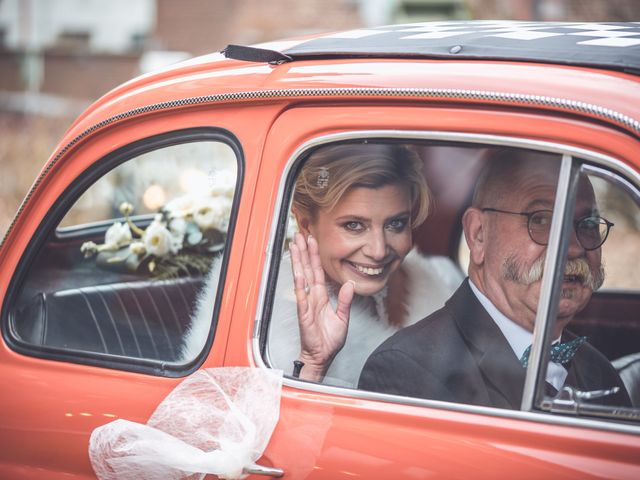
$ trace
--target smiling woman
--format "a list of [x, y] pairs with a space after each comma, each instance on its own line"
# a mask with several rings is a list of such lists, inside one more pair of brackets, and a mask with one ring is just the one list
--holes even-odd
[[423, 162], [411, 148], [398, 144], [369, 143], [332, 145], [313, 152], [300, 171], [295, 187], [292, 209], [299, 231], [282, 261], [269, 336], [269, 355], [272, 365], [307, 380], [350, 386], [354, 386], [366, 357], [382, 341], [400, 328], [415, 322], [429, 313], [432, 296], [446, 298], [461, 279], [455, 278], [449, 282], [431, 282], [429, 276], [435, 261], [412, 251], [412, 229], [418, 227], [427, 217], [430, 205], [430, 194], [422, 172]]

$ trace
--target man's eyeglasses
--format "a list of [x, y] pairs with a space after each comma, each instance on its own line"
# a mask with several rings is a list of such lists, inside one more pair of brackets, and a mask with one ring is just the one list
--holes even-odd
[[[581, 246], [586, 250], [594, 250], [600, 247], [607, 239], [610, 229], [614, 224], [599, 216], [588, 216], [577, 220], [574, 224], [577, 239]], [[491, 208], [482, 208], [481, 211], [486, 212], [492, 212], [524, 216], [527, 217], [527, 225], [530, 238], [536, 243], [544, 246], [548, 245], [552, 216], [553, 212], [550, 210], [541, 210], [530, 212], [515, 212]]]

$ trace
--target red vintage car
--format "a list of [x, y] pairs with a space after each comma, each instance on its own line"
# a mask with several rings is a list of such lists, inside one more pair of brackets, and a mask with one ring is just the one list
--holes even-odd
[[[640, 478], [640, 239], [640, 25], [636, 23], [545, 23], [475, 21], [394, 25], [270, 43], [252, 47], [236, 46], [131, 80], [100, 98], [72, 124], [34, 183], [3, 240], [0, 251], [0, 297], [2, 304], [2, 344], [0, 348], [0, 478], [94, 478], [88, 451], [91, 431], [118, 418], [144, 424], [163, 399], [186, 377], [201, 369], [234, 366], [284, 370], [279, 419], [262, 457], [244, 472], [286, 478]], [[548, 155], [557, 163], [559, 174], [530, 360], [517, 409], [358, 389], [359, 367], [353, 366], [354, 380], [307, 381], [295, 376], [292, 365], [278, 363], [280, 335], [297, 335], [296, 327], [277, 333], [277, 296], [286, 294], [286, 246], [293, 224], [290, 205], [297, 176], [313, 152], [338, 144], [403, 145], [418, 154], [432, 197], [432, 214], [413, 232], [414, 250], [432, 265], [428, 312], [439, 309], [466, 275], [469, 256], [460, 224], [480, 171], [497, 149]], [[581, 229], [602, 215], [607, 221], [601, 250], [607, 274], [604, 283], [569, 324], [615, 367], [632, 403], [614, 406], [604, 401], [611, 392], [564, 389], [554, 395], [543, 391], [547, 357], [541, 353], [550, 342], [567, 246], [579, 226], [571, 214], [576, 196], [575, 178], [588, 176], [600, 210], [579, 220]], [[201, 335], [187, 342], [196, 327]], [[372, 352], [362, 350], [361, 363]]]

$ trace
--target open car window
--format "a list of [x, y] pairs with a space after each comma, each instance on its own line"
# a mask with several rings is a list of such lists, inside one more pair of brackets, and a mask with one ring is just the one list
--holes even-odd
[[[555, 270], [544, 271], [564, 153], [478, 143], [370, 139], [342, 144], [330, 144], [305, 152], [294, 167], [288, 195], [287, 226], [279, 260], [263, 335], [265, 362], [294, 378], [329, 385], [420, 399], [513, 410], [523, 409], [528, 371], [540, 375], [533, 408], [549, 410], [547, 403], [568, 385], [579, 391], [618, 389], [613, 405], [633, 410], [635, 377], [639, 328], [634, 315], [640, 301], [629, 261], [638, 243], [634, 187], [627, 181], [615, 180], [616, 174], [589, 174], [587, 181], [593, 185], [593, 198], [581, 201], [563, 236], [576, 243], [576, 224], [584, 233], [593, 226], [602, 237], [611, 229], [603, 244], [587, 244], [588, 250], [572, 247], [567, 255], [577, 258], [557, 288], [561, 329], [553, 330], [557, 318], [546, 318], [550, 300], [539, 293], [543, 280]], [[423, 223], [412, 225], [410, 247], [400, 246], [389, 226], [409, 201], [410, 222], [417, 210], [414, 197], [393, 203], [412, 187], [397, 180], [375, 182], [361, 172], [374, 157], [385, 154], [402, 156], [406, 163], [416, 161], [429, 192], [429, 213]], [[579, 353], [573, 362], [549, 362], [550, 356], [535, 354], [534, 327], [538, 316], [548, 323], [549, 346], [581, 338], [573, 345]], [[354, 282], [353, 293], [348, 318], [339, 315], [343, 285]], [[341, 193], [323, 201], [323, 192], [330, 191], [336, 181]], [[612, 273], [597, 279], [602, 263], [607, 271], [611, 261]], [[314, 269], [321, 272], [325, 285], [319, 285]], [[309, 213], [310, 198], [319, 206]], [[294, 234], [295, 230], [302, 233], [303, 243]], [[584, 374], [597, 371], [596, 379]], [[301, 189], [313, 195], [298, 195]], [[346, 335], [339, 330], [347, 323]], [[459, 248], [460, 237], [467, 247]], [[325, 307], [331, 314], [318, 313]]]
[[41, 236], [40, 244], [33, 248], [9, 312], [10, 331], [18, 348], [32, 354], [132, 369], [163, 369], [192, 362], [202, 351], [209, 338], [222, 262], [232, 221], [232, 213], [238, 173], [238, 154], [232, 143], [214, 132], [210, 135], [199, 133], [196, 142], [186, 134], [174, 135], [150, 144], [143, 153], [133, 154], [126, 148], [112, 158], [105, 159], [100, 170], [86, 175], [83, 192], [71, 192], [52, 215], [59, 217]]
[[[431, 148], [419, 143], [379, 141], [326, 145], [306, 154], [298, 164], [297, 189], [293, 194], [288, 214], [287, 242], [281, 256], [267, 336], [265, 355], [270, 365], [294, 376], [296, 362], [302, 350], [296, 296], [308, 296], [310, 309], [324, 307], [316, 302], [326, 301], [324, 306], [333, 310], [337, 308], [340, 286], [347, 282], [354, 282], [355, 294], [350, 304], [348, 332], [346, 338], [336, 340], [345, 342], [317, 381], [326, 385], [357, 388], [360, 371], [370, 353], [390, 335], [404, 326], [414, 323], [443, 305], [463, 279], [460, 270], [437, 243], [421, 245], [417, 233], [433, 204], [431, 196], [432, 185], [426, 181], [429, 161], [445, 163], [448, 151], [455, 150], [464, 157], [479, 157], [476, 150], [447, 147]], [[321, 263], [321, 279], [309, 277], [309, 268], [318, 270], [319, 265], [309, 256], [309, 267], [288, 245], [297, 243], [294, 231], [306, 240], [311, 233], [319, 248], [317, 261]], [[331, 335], [341, 328], [336, 318], [329, 315], [312, 335]], [[406, 187], [416, 196], [422, 187], [425, 204], [423, 213], [408, 200]], [[328, 205], [316, 211], [309, 204], [314, 198]], [[369, 251], [377, 238], [383, 242], [382, 251]], [[306, 277], [297, 288], [294, 271]], [[402, 178], [396, 182], [384, 180], [386, 175], [398, 175]], [[406, 185], [407, 178], [422, 179], [414, 185]], [[351, 177], [355, 171], [358, 178], [357, 182]], [[379, 159], [381, 171], [375, 164]]]

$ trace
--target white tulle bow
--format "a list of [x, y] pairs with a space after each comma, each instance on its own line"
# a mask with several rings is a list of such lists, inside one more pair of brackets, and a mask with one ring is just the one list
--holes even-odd
[[278, 420], [282, 379], [282, 371], [239, 367], [227, 367], [201, 370], [181, 382], [158, 406], [146, 425], [119, 419], [95, 429], [90, 438], [89, 455], [95, 472], [100, 480], [151, 479], [201, 479], [208, 473], [227, 479], [244, 478], [243, 469], [252, 465], [263, 454]]

